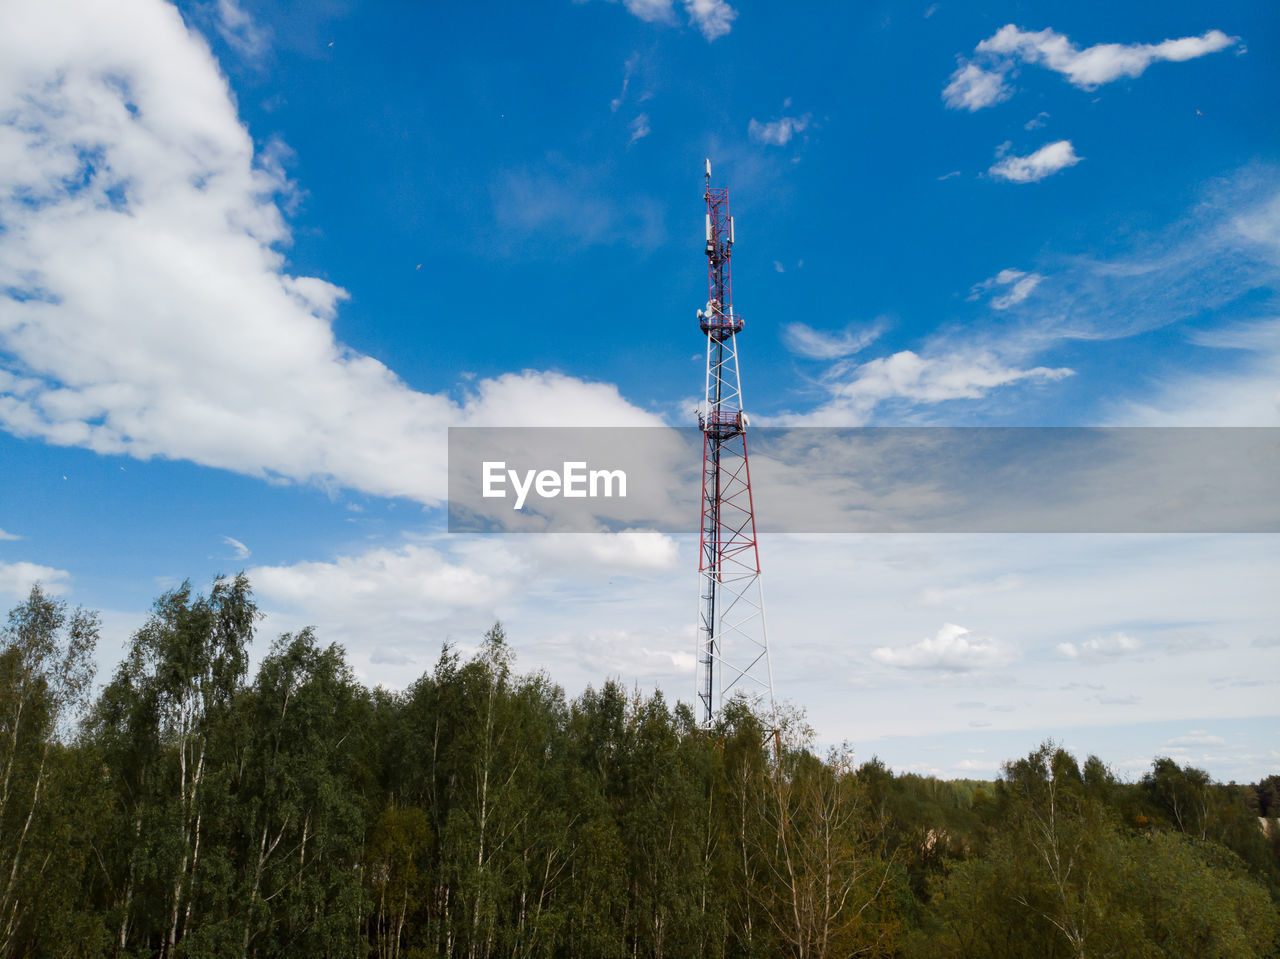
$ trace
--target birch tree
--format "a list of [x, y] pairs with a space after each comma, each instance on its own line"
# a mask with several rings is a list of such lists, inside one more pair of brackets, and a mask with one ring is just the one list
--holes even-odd
[[50, 865], [56, 870], [67, 851], [49, 843], [57, 831], [50, 818], [56, 811], [50, 807], [51, 778], [55, 775], [56, 749], [83, 709], [94, 671], [92, 657], [99, 630], [97, 615], [80, 609], [69, 612], [65, 603], [51, 598], [36, 584], [25, 602], [12, 610], [0, 635], [0, 955], [18, 955], [21, 929], [39, 908], [43, 888], [50, 880]]

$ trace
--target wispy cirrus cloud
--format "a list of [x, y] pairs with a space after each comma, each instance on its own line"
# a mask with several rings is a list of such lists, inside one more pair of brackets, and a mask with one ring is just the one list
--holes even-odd
[[989, 168], [988, 173], [995, 178], [1016, 183], [1026, 183], [1037, 182], [1080, 162], [1084, 158], [1077, 156], [1070, 140], [1061, 140], [1046, 145], [1026, 156], [1007, 156], [999, 160]]
[[880, 337], [884, 328], [882, 323], [868, 325], [852, 324], [836, 332], [819, 331], [801, 322], [792, 322], [783, 327], [782, 334], [784, 345], [792, 352], [811, 359], [832, 360], [850, 356], [864, 349]]
[[1075, 374], [1067, 367], [1023, 366], [987, 349], [972, 350], [947, 350], [923, 355], [912, 350], [904, 350], [861, 363], [838, 362], [823, 376], [821, 384], [827, 394], [826, 400], [807, 413], [780, 417], [780, 421], [793, 425], [860, 425], [872, 420], [883, 406], [917, 411], [923, 408], [951, 401], [980, 399], [999, 389], [1019, 384], [1045, 384], [1055, 382]]
[[650, 134], [651, 130], [650, 123], [650, 119], [647, 113], [641, 113], [631, 121], [629, 125], [630, 137], [628, 142], [628, 146], [632, 145]]
[[223, 535], [222, 542], [226, 545], [231, 546], [237, 559], [243, 560], [251, 557], [251, 550], [241, 541], [232, 537]]
[[267, 50], [270, 42], [270, 33], [266, 28], [257, 23], [249, 13], [242, 8], [236, 0], [217, 0], [215, 8], [217, 32], [226, 42], [237, 50], [241, 55], [252, 58], [260, 56]]
[[624, 63], [624, 69], [622, 85], [619, 94], [610, 101], [610, 111], [615, 113], [626, 100], [632, 79], [640, 62], [640, 54], [635, 51]]
[[972, 301], [994, 290], [1005, 290], [991, 299], [992, 309], [1005, 310], [1026, 300], [1044, 279], [1043, 275], [1012, 269], [1005, 269], [971, 288], [968, 299]]
[[1089, 90], [1124, 77], [1138, 77], [1154, 62], [1182, 62], [1217, 52], [1240, 42], [1216, 28], [1198, 36], [1169, 39], [1159, 43], [1103, 43], [1081, 49], [1055, 30], [1028, 31], [1008, 23], [976, 46], [972, 61], [963, 58], [941, 94], [947, 107], [974, 112], [1009, 99], [1014, 91], [1008, 79], [1021, 63], [1039, 65], [1062, 75], [1077, 88]]

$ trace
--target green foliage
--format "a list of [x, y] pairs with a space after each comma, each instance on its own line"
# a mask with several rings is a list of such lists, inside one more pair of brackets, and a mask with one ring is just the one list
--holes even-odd
[[310, 629], [277, 638], [249, 677], [249, 652], [258, 613], [244, 576], [217, 580], [205, 596], [184, 585], [162, 597], [72, 739], [85, 705], [97, 619], [35, 592], [11, 614], [0, 648], [0, 889], [0, 956], [371, 957], [390, 959], [600, 956], [727, 959], [871, 956], [1247, 956], [1276, 954], [1279, 829], [1260, 830], [1258, 817], [1275, 811], [1277, 776], [1251, 786], [1213, 783], [1204, 772], [1161, 757], [1139, 783], [1120, 782], [1096, 756], [1083, 763], [1050, 742], [1006, 767], [996, 783], [895, 774], [875, 757], [856, 765], [847, 745], [820, 754], [799, 710], [762, 718], [743, 700], [730, 701], [712, 730], [701, 730], [688, 707], [609, 682], [570, 701], [544, 674], [519, 674], [502, 625], [494, 625], [470, 658], [446, 645], [434, 667], [401, 693], [362, 687], [338, 646], [321, 644]]
[[[93, 673], [92, 658], [98, 635], [98, 616], [79, 609], [72, 611], [34, 586], [26, 601], [11, 611], [0, 636], [0, 956], [76, 955], [93, 949], [103, 932], [100, 916], [80, 908], [77, 886], [88, 863], [87, 816], [95, 811], [95, 792], [83, 788], [92, 775], [81, 753], [62, 742], [67, 728], [81, 712]], [[52, 939], [41, 932], [57, 926], [76, 933], [76, 939]]]
[[[984, 856], [960, 863], [935, 882], [930, 921], [913, 935], [911, 953], [920, 956], [1207, 956], [1230, 957], [1265, 956], [1274, 948], [1278, 927], [1276, 905], [1238, 857], [1223, 845], [1187, 835], [1180, 830], [1128, 830], [1109, 801], [1122, 787], [1091, 758], [1082, 774], [1069, 754], [1048, 742], [1024, 759], [1007, 764], [997, 790], [1002, 808], [999, 827]], [[1203, 799], [1198, 812], [1188, 809], [1186, 796], [1199, 797], [1209, 780], [1202, 773], [1178, 779], [1170, 764], [1159, 760], [1140, 788], [1150, 791], [1152, 781], [1162, 778], [1165, 803], [1172, 791], [1181, 805], [1184, 823], [1200, 824], [1210, 803]]]

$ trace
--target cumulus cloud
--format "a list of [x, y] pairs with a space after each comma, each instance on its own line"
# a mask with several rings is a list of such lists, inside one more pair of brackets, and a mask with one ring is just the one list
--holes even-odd
[[763, 123], [753, 118], [749, 122], [748, 133], [752, 140], [768, 145], [785, 146], [795, 134], [804, 131], [811, 121], [811, 113], [798, 117], [784, 116], [776, 120]]
[[926, 638], [914, 644], [895, 648], [880, 647], [871, 652], [872, 659], [882, 664], [905, 669], [927, 669], [957, 672], [1006, 665], [1018, 658], [1018, 650], [989, 637], [977, 636], [964, 626], [948, 623], [943, 625], [935, 636]]
[[39, 583], [47, 594], [60, 595], [68, 591], [70, 575], [68, 571], [28, 562], [0, 563], [0, 593], [21, 598], [26, 595], [34, 584]]
[[[572, 675], [598, 683], [602, 675], [641, 676], [664, 670], [676, 676], [686, 671], [676, 661], [693, 650], [692, 624], [667, 636], [669, 617], [650, 615], [650, 608], [669, 594], [668, 578], [682, 567], [676, 540], [650, 531], [629, 530], [613, 534], [562, 534], [504, 537], [441, 534], [344, 553], [329, 560], [260, 566], [246, 570], [268, 616], [267, 631], [278, 632], [314, 624], [322, 635], [344, 644], [364, 679], [403, 687], [417, 672], [403, 668], [431, 661], [444, 640], [457, 640], [463, 650], [497, 619], [520, 624], [516, 644], [534, 665], [550, 667], [559, 682]], [[565, 632], [564, 608], [569, 599], [592, 623], [601, 633]], [[621, 630], [647, 647], [643, 650], [604, 640]], [[601, 655], [606, 648], [616, 653], [612, 660]]]
[[839, 331], [833, 332], [820, 331], [800, 322], [792, 322], [783, 327], [782, 334], [784, 345], [793, 352], [812, 359], [829, 360], [846, 357], [865, 349], [881, 335], [883, 328], [879, 325], [863, 326], [851, 325]]
[[729, 33], [733, 21], [737, 16], [737, 11], [724, 0], [684, 0], [685, 7], [691, 22], [700, 30], [709, 42]]
[[1080, 644], [1065, 642], [1057, 645], [1056, 650], [1060, 656], [1070, 659], [1083, 659], [1087, 660], [1117, 658], [1137, 653], [1143, 649], [1143, 643], [1138, 639], [1122, 632], [1117, 632], [1110, 635], [1094, 637]]
[[989, 168], [988, 173], [995, 178], [1017, 183], [1037, 182], [1063, 169], [1077, 164], [1082, 158], [1075, 154], [1073, 146], [1069, 140], [1061, 140], [1045, 145], [1028, 156], [1007, 156], [997, 162]]
[[1124, 77], [1137, 77], [1156, 61], [1181, 62], [1217, 52], [1239, 42], [1239, 38], [1229, 36], [1219, 30], [1211, 30], [1200, 36], [1166, 40], [1157, 44], [1140, 43], [1130, 44], [1104, 43], [1080, 49], [1065, 36], [1051, 29], [1029, 32], [1009, 23], [977, 45], [973, 61], [962, 59], [942, 93], [947, 108], [976, 111], [1008, 99], [1014, 93], [1007, 79], [1020, 64], [1041, 65], [1064, 76], [1077, 88], [1088, 90]]
[[599, 422], [657, 423], [657, 418], [629, 406], [612, 386], [532, 371], [475, 382], [463, 399], [411, 390], [387, 366], [338, 342], [331, 324], [346, 293], [323, 279], [288, 274], [279, 247], [290, 238], [277, 197], [288, 186], [271, 160], [256, 153], [205, 41], [187, 29], [176, 9], [157, 0], [123, 0], [110, 8], [52, 0], [32, 7], [0, 34], [0, 299], [0, 426], [17, 435], [104, 453], [180, 459], [257, 476], [327, 484], [436, 504], [445, 496], [444, 448], [447, 425], [500, 425]]
[[1088, 90], [1124, 77], [1137, 77], [1156, 61], [1183, 62], [1223, 50], [1240, 40], [1215, 29], [1200, 36], [1166, 40], [1156, 44], [1141, 43], [1131, 44], [1105, 43], [1079, 49], [1065, 36], [1049, 28], [1036, 32], [1023, 30], [1008, 23], [976, 47], [978, 54], [992, 54], [1043, 66], [1065, 76], [1074, 86]]
[[10, 533], [1, 528], [0, 529], [0, 541], [16, 541], [21, 539], [22, 537], [18, 535]]
[[997, 310], [1004, 310], [1025, 300], [1044, 279], [1040, 274], [1021, 271], [1013, 269], [1005, 269], [971, 288], [969, 298], [973, 300], [992, 290], [1007, 288], [1004, 292], [991, 298], [991, 306]]
[[953, 109], [966, 109], [973, 112], [1008, 99], [1013, 93], [1012, 87], [1006, 82], [1004, 74], [998, 71], [984, 69], [972, 63], [963, 63], [952, 75], [942, 94], [946, 106]]

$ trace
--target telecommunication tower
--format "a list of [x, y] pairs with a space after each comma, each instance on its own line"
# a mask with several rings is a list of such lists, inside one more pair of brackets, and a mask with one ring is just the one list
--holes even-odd
[[705, 253], [708, 259], [708, 302], [697, 314], [706, 342], [705, 400], [697, 415], [704, 439], [701, 501], [697, 693], [703, 726], [710, 727], [727, 694], [741, 689], [759, 705], [767, 695], [771, 717], [774, 711], [773, 688], [746, 439], [748, 420], [743, 408], [736, 336], [743, 330], [743, 319], [733, 310], [730, 262], [735, 238], [733, 218], [729, 214], [728, 189], [711, 187], [711, 163], [706, 161]]

